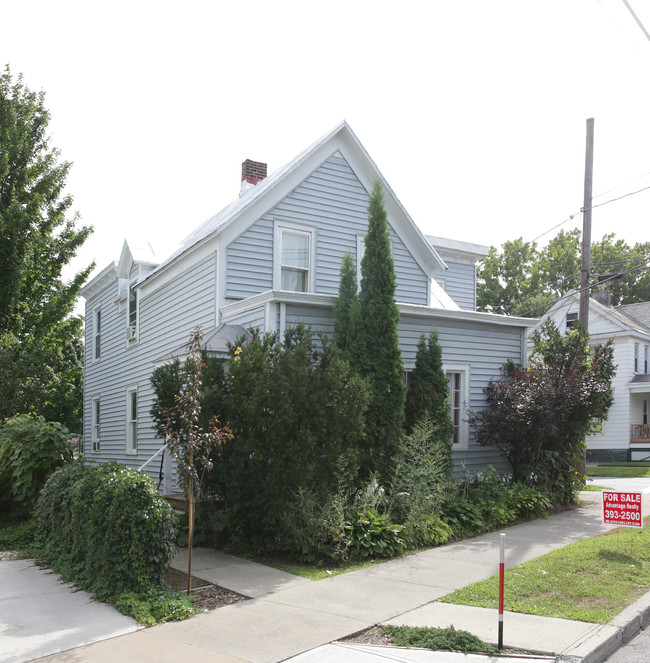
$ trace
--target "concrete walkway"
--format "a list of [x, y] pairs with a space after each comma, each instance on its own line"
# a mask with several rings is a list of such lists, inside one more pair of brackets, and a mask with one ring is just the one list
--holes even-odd
[[[185, 659], [218, 663], [269, 663], [291, 660], [295, 663], [328, 663], [333, 660], [354, 663], [376, 663], [387, 660], [415, 663], [487, 662], [497, 658], [392, 648], [362, 647], [336, 641], [380, 623], [454, 627], [470, 631], [488, 642], [496, 642], [497, 611], [436, 603], [436, 598], [498, 572], [499, 532], [423, 552], [328, 579], [313, 582], [211, 550], [196, 549], [193, 560], [193, 574], [254, 599], [208, 612], [186, 621], [170, 623], [83, 647], [42, 659], [50, 663], [100, 663], [124, 659], [146, 663], [169, 663]], [[650, 593], [606, 626], [508, 613], [504, 622], [504, 644], [546, 654], [555, 654], [590, 663], [603, 660], [646, 619], [650, 604]], [[506, 529], [506, 566], [510, 567], [609, 528], [601, 523], [600, 493], [582, 493], [589, 504], [577, 510]], [[172, 564], [183, 570], [186, 561], [182, 552]], [[520, 660], [556, 660], [547, 656]]]

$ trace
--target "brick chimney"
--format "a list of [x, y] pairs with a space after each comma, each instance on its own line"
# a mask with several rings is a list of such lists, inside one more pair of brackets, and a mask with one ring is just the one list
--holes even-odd
[[242, 172], [241, 181], [244, 182], [255, 185], [267, 177], [267, 163], [258, 162], [247, 159], [242, 164]]
[[591, 298], [606, 306], [611, 307], [612, 296], [610, 291], [606, 290], [607, 289], [602, 288], [591, 294]]

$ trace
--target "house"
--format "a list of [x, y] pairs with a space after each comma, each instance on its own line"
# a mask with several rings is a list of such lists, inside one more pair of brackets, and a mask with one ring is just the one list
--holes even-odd
[[[536, 321], [476, 312], [476, 263], [488, 249], [465, 242], [425, 237], [407, 213], [347, 123], [342, 123], [277, 172], [268, 177], [265, 163], [244, 161], [239, 198], [197, 228], [170, 257], [158, 262], [149, 250], [139, 250], [126, 242], [119, 261], [108, 266], [82, 289], [86, 304], [84, 403], [85, 456], [100, 462], [116, 460], [138, 468], [162, 447], [155, 435], [149, 413], [153, 396], [150, 378], [156, 364], [181, 353], [191, 330], [200, 324], [214, 352], [224, 351], [226, 339], [246, 329], [281, 332], [300, 321], [330, 335], [333, 330], [333, 307], [338, 291], [341, 260], [348, 251], [359, 269], [366, 234], [369, 193], [378, 179], [383, 186], [396, 275], [396, 296], [400, 311], [399, 337], [406, 371], [413, 369], [418, 337], [437, 329], [452, 391], [452, 405], [456, 430], [453, 441], [456, 468], [479, 469], [490, 463], [507, 471], [508, 463], [494, 450], [475, 445], [465, 419], [466, 408], [478, 409], [485, 405], [484, 388], [506, 360], [525, 361], [525, 332]], [[153, 475], [157, 474], [156, 460], [145, 467]], [[163, 491], [172, 491], [169, 471]]]
[[[613, 343], [613, 357], [617, 372], [613, 381], [614, 402], [609, 412], [608, 420], [603, 423], [602, 433], [594, 434], [587, 439], [587, 461], [624, 461], [650, 458], [650, 424], [648, 420], [648, 403], [650, 396], [649, 350], [650, 346], [650, 302], [612, 307], [608, 291], [600, 290], [589, 299], [589, 324], [590, 344], [595, 345], [604, 343], [611, 339]], [[578, 322], [580, 294], [572, 290], [557, 302], [539, 321], [539, 326], [550, 318], [560, 330], [568, 330]]]

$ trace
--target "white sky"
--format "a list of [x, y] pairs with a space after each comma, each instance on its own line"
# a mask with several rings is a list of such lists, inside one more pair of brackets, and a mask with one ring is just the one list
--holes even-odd
[[[586, 118], [595, 117], [594, 197], [594, 204], [650, 185], [650, 43], [620, 0], [330, 0], [326, 1], [115, 0], [110, 3], [67, 0], [0, 0], [0, 64], [9, 63], [14, 74], [22, 72], [30, 89], [44, 89], [51, 114], [52, 144], [74, 165], [67, 183], [83, 222], [96, 228], [73, 267], [96, 260], [98, 270], [119, 257], [124, 238], [147, 238], [162, 254], [238, 195], [241, 163], [246, 158], [265, 162], [275, 171], [346, 118], [416, 223], [427, 233], [491, 246], [519, 237], [530, 241], [578, 212], [583, 203]], [[630, 243], [649, 240], [650, 190], [593, 210], [593, 239], [611, 231]], [[628, 0], [649, 31], [650, 2]], [[583, 225], [580, 213], [564, 229]]]

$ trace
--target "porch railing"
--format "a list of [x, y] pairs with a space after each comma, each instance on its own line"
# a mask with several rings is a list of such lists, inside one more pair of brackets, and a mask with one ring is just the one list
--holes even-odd
[[650, 442], [650, 424], [631, 424], [630, 437], [630, 442]]

